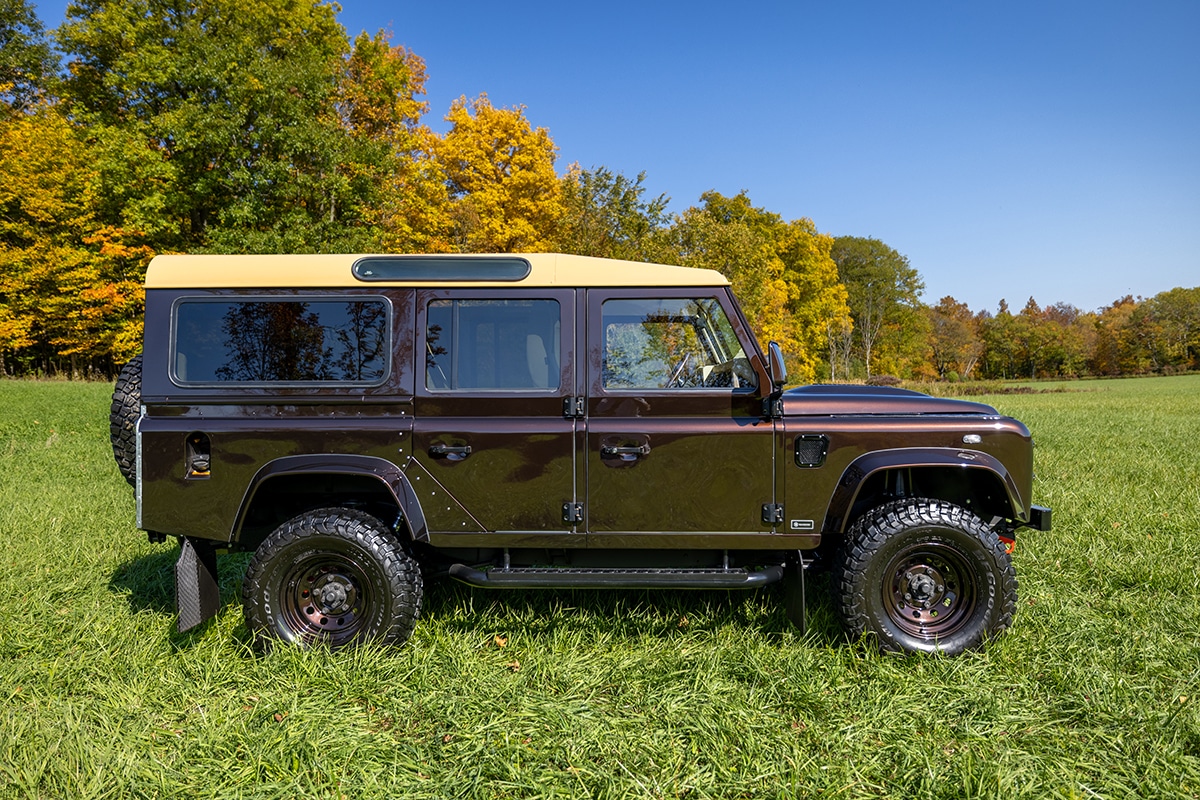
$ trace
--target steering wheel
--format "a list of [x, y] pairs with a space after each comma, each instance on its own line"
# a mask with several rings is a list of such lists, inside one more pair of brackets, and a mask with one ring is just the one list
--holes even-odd
[[665, 388], [673, 388], [677, 386], [682, 386], [681, 379], [689, 361], [692, 353], [688, 352], [683, 357], [672, 370]]

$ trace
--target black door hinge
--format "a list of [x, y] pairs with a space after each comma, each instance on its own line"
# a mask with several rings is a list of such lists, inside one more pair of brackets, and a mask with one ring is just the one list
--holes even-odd
[[563, 417], [569, 419], [581, 419], [586, 417], [586, 401], [584, 397], [580, 396], [578, 397], [568, 397], [563, 399]]
[[784, 519], [784, 509], [782, 504], [762, 504], [762, 522], [767, 525], [772, 525], [781, 524]]
[[773, 393], [763, 400], [762, 414], [765, 419], [780, 419], [784, 416], [784, 412], [782, 399], [779, 393]]
[[583, 508], [581, 503], [572, 503], [568, 502], [563, 504], [563, 521], [568, 524], [575, 525], [583, 522]]

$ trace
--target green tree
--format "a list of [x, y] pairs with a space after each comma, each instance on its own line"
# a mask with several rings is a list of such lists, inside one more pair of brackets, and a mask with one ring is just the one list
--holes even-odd
[[[87, 125], [100, 143], [101, 171], [114, 198], [131, 201], [121, 209], [108, 209], [152, 234], [156, 247], [251, 251], [299, 251], [357, 248], [370, 239], [367, 222], [345, 165], [349, 134], [337, 115], [335, 100], [345, 65], [346, 35], [334, 17], [336, 6], [312, 0], [197, 0], [182, 5], [168, 0], [83, 0], [70, 6], [58, 38], [69, 56], [69, 72], [62, 93], [72, 115]], [[136, 183], [137, 199], [127, 198], [127, 179], [147, 173], [152, 179]], [[144, 222], [155, 214], [165, 219], [154, 228]]]
[[907, 363], [918, 358], [917, 353], [924, 345], [925, 320], [920, 311], [920, 298], [924, 285], [916, 269], [911, 266], [907, 258], [877, 239], [845, 236], [835, 238], [831, 252], [838, 274], [848, 293], [848, 302], [855, 329], [859, 355], [868, 378], [879, 369], [901, 371]]
[[0, 0], [0, 101], [6, 108], [7, 113], [22, 113], [30, 110], [45, 93], [46, 85], [57, 69], [57, 61], [33, 5], [25, 0]]
[[661, 244], [661, 234], [671, 221], [667, 209], [669, 198], [663, 195], [647, 200], [643, 198], [645, 173], [640, 173], [634, 181], [603, 167], [586, 170], [573, 163], [561, 181], [563, 210], [555, 237], [555, 250], [566, 253], [640, 261], [654, 261]]
[[1200, 287], [1189, 289], [1177, 287], [1147, 299], [1129, 321], [1141, 339], [1155, 369], [1161, 371], [1171, 371], [1200, 367]]

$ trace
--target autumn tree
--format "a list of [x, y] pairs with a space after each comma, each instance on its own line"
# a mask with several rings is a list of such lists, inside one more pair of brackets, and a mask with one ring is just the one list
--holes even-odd
[[524, 107], [494, 108], [485, 94], [468, 101], [465, 96], [455, 101], [445, 119], [452, 124], [446, 135], [432, 142], [433, 155], [444, 174], [449, 193], [453, 249], [464, 252], [529, 252], [550, 250], [557, 224], [563, 212], [561, 188], [554, 166], [557, 150], [546, 128], [533, 128], [524, 113]]
[[920, 295], [924, 287], [917, 270], [911, 267], [907, 258], [877, 239], [842, 236], [834, 240], [831, 255], [837, 266], [838, 276], [846, 288], [860, 356], [868, 379], [881, 365], [886, 370], [901, 371], [907, 361], [914, 358], [924, 343], [921, 337], [926, 321], [920, 311]]
[[937, 305], [923, 309], [929, 321], [931, 364], [940, 378], [945, 379], [953, 375], [966, 379], [970, 377], [983, 353], [984, 345], [978, 334], [976, 317], [966, 304], [948, 296], [942, 298]]
[[73, 375], [96, 369], [107, 372], [141, 349], [142, 276], [151, 253], [139, 233], [106, 224], [96, 214], [101, 183], [94, 152], [78, 129], [52, 107], [43, 106], [16, 119], [0, 122], [0, 370], [70, 371]]
[[1095, 343], [1088, 364], [1089, 369], [1094, 375], [1111, 376], [1137, 371], [1131, 361], [1129, 323], [1132, 313], [1138, 306], [1132, 295], [1127, 295], [1100, 310], [1095, 316], [1093, 322], [1095, 329]]
[[704, 205], [687, 209], [668, 233], [679, 264], [715, 269], [729, 278], [759, 341], [778, 340], [788, 357], [789, 376], [795, 383], [815, 380], [826, 354], [828, 330], [832, 324], [849, 324], [844, 289], [837, 280], [836, 266], [829, 255], [833, 237], [818, 233], [811, 220], [803, 219], [785, 223], [779, 215], [752, 206], [745, 191], [731, 198], [712, 191], [701, 196]]
[[400, 252], [443, 252], [450, 249], [449, 197], [445, 174], [433, 156], [435, 136], [421, 120], [429, 107], [421, 98], [425, 92], [426, 68], [423, 59], [403, 47], [391, 46], [389, 34], [381, 32], [371, 37], [364, 32], [356, 38], [339, 85], [338, 113], [351, 138], [347, 171], [365, 208], [365, 216], [378, 234], [378, 243], [384, 250]]

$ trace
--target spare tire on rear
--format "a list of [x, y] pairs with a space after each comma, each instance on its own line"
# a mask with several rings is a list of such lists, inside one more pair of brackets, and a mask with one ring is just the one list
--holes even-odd
[[119, 374], [113, 391], [110, 409], [110, 439], [118, 469], [122, 475], [132, 486], [136, 482], [136, 458], [137, 454], [136, 427], [140, 415], [142, 356], [138, 355], [123, 367]]

